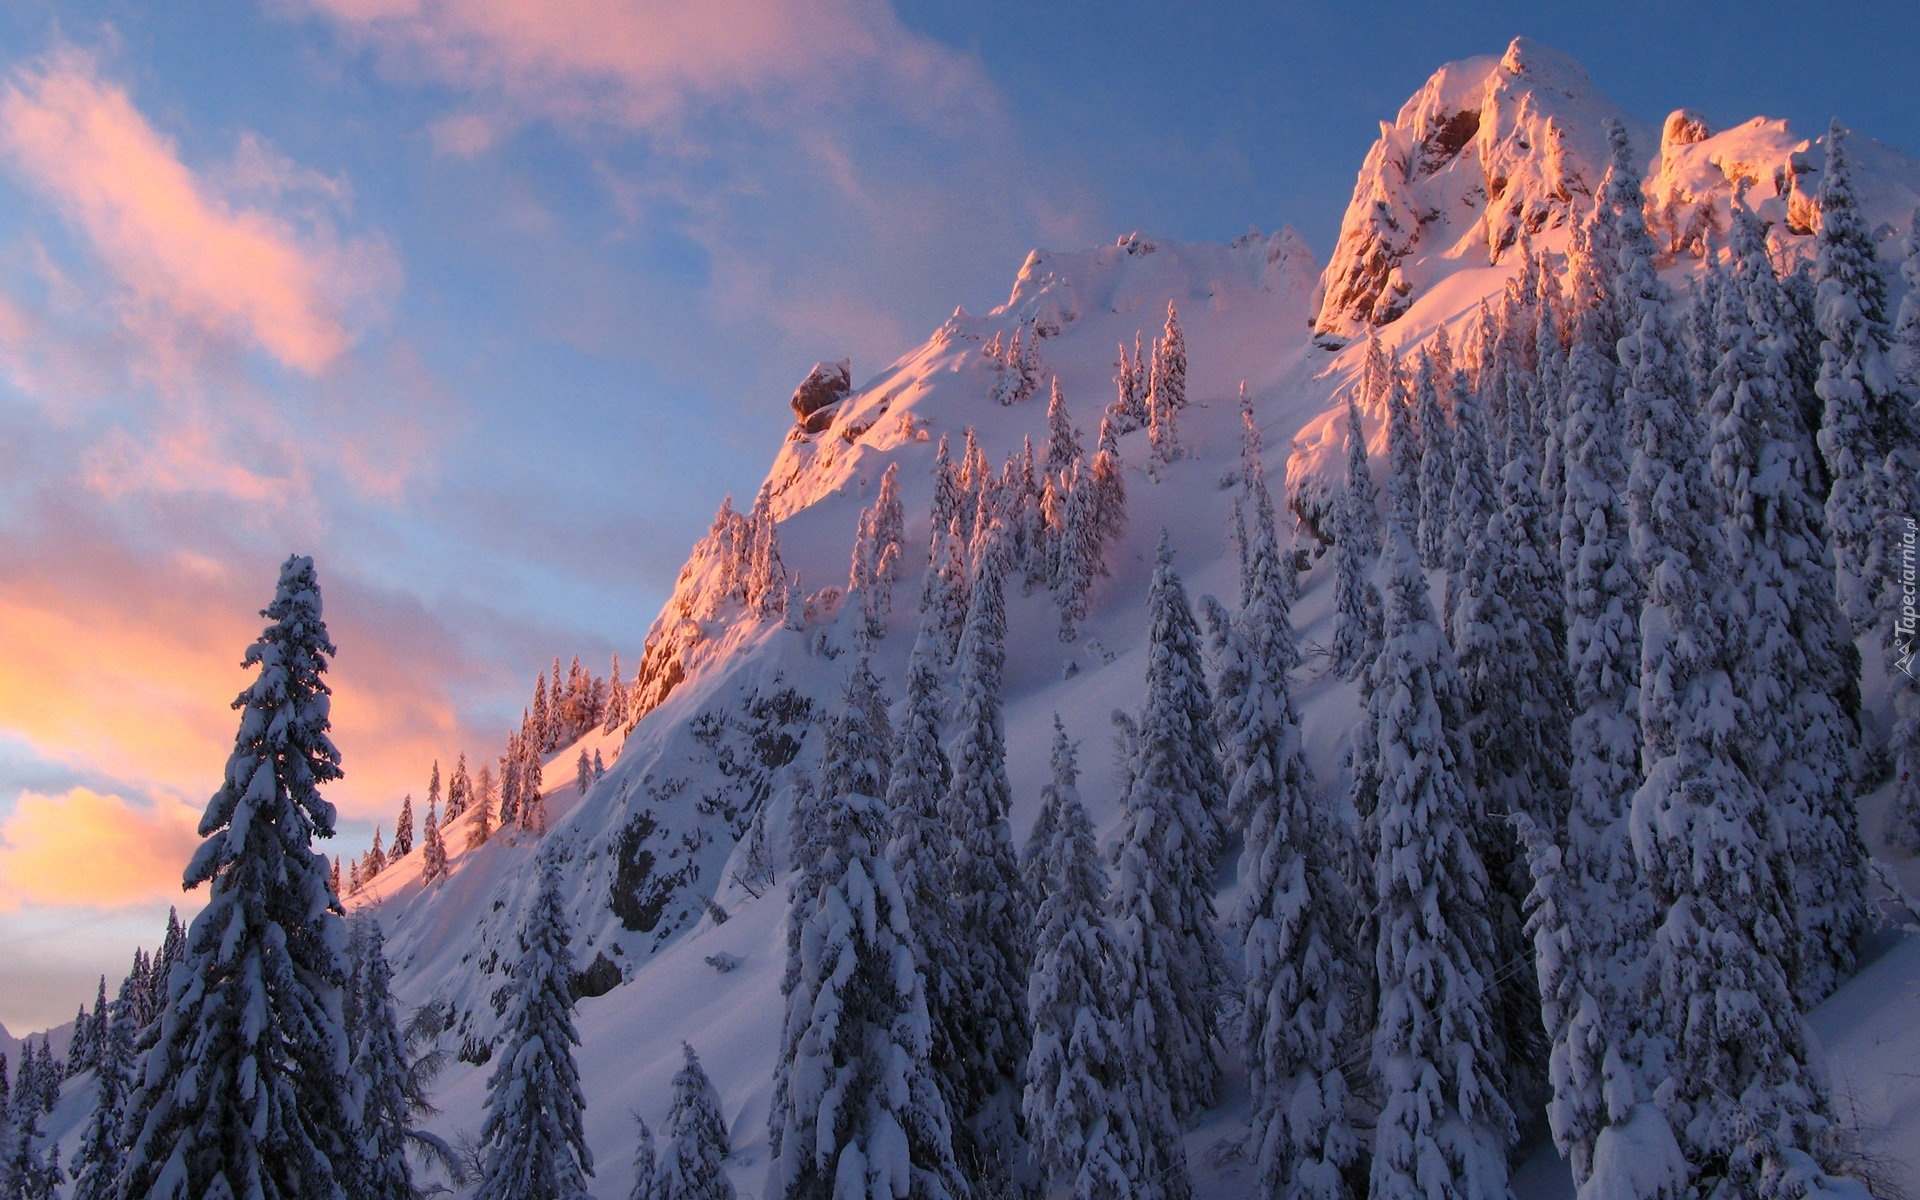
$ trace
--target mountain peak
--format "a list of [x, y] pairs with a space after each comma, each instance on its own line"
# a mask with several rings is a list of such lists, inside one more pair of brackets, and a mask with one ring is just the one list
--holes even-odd
[[1503, 55], [1468, 58], [1439, 68], [1382, 129], [1362, 166], [1336, 248], [1322, 277], [1314, 328], [1325, 341], [1343, 341], [1401, 317], [1418, 291], [1461, 266], [1494, 264], [1523, 237], [1564, 226], [1579, 204], [1589, 199], [1608, 161], [1603, 129], [1607, 117], [1627, 120], [1620, 110], [1596, 91], [1583, 68], [1568, 55], [1525, 38], [1514, 38]]

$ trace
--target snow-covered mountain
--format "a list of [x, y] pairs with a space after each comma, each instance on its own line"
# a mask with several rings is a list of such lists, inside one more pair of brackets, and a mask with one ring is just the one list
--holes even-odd
[[[1182, 456], [1151, 480], [1145, 431], [1121, 439], [1129, 528], [1110, 552], [1077, 641], [1059, 641], [1054, 600], [1044, 587], [1010, 595], [1005, 711], [1016, 837], [1030, 824], [1044, 778], [1052, 713], [1083, 746], [1081, 790], [1102, 832], [1112, 829], [1119, 796], [1109, 714], [1139, 705], [1145, 662], [1145, 599], [1155, 543], [1165, 530], [1192, 593], [1235, 594], [1237, 565], [1229, 538], [1240, 456], [1238, 389], [1251, 395], [1270, 473], [1305, 512], [1325, 504], [1340, 464], [1346, 398], [1372, 333], [1404, 351], [1446, 327], [1461, 346], [1484, 300], [1497, 302], [1523, 255], [1563, 253], [1572, 220], [1590, 203], [1608, 157], [1603, 122], [1622, 115], [1566, 56], [1519, 38], [1503, 54], [1443, 66], [1383, 130], [1362, 166], [1336, 247], [1324, 270], [1296, 232], [1250, 233], [1226, 245], [1169, 243], [1134, 233], [1095, 251], [1032, 253], [1004, 304], [979, 317], [959, 310], [921, 345], [840, 396], [831, 371], [772, 458], [766, 493], [787, 568], [809, 596], [804, 630], [741, 606], [710, 546], [696, 550], [645, 645], [647, 713], [627, 736], [594, 733], [548, 763], [550, 833], [507, 831], [468, 851], [466, 815], [445, 827], [451, 877], [425, 886], [416, 853], [384, 871], [357, 899], [383, 921], [402, 1003], [442, 1005], [463, 1061], [444, 1077], [438, 1130], [477, 1132], [489, 1050], [520, 920], [536, 889], [535, 855], [556, 857], [574, 937], [590, 1142], [599, 1154], [599, 1194], [625, 1195], [632, 1112], [658, 1126], [683, 1039], [698, 1049], [722, 1096], [743, 1194], [760, 1194], [785, 948], [784, 834], [794, 795], [819, 765], [822, 720], [833, 712], [853, 658], [859, 614], [839, 601], [860, 516], [894, 465], [907, 515], [905, 572], [872, 664], [896, 700], [901, 696], [920, 566], [927, 560], [936, 447], [946, 437], [956, 457], [970, 428], [992, 466], [1047, 434], [1045, 389], [1014, 405], [998, 402], [1004, 371], [988, 347], [1028, 338], [1090, 450], [1121, 348], [1154, 341], [1173, 303], [1187, 340], [1189, 407], [1181, 417]], [[1681, 112], [1658, 131], [1626, 122], [1646, 163], [1650, 219], [1678, 278], [1723, 247], [1736, 195], [1766, 219], [1782, 260], [1807, 253], [1822, 146], [1764, 118], [1720, 132]], [[1920, 1143], [1920, 1092], [1862, 1046], [1914, 1028], [1897, 1008], [1920, 969], [1920, 950], [1903, 942], [1832, 1002], [1822, 1033], [1888, 1151]], [[1310, 762], [1330, 797], [1344, 796], [1343, 756], [1357, 713], [1353, 689], [1326, 669], [1332, 622], [1330, 561], [1310, 555], [1294, 617], [1308, 651], [1297, 685]], [[1920, 202], [1920, 166], [1859, 136], [1852, 144], [1859, 192], [1884, 257], [1896, 253], [1896, 225]], [[1234, 1085], [1188, 1142], [1203, 1196], [1243, 1195], [1246, 1162], [1235, 1150], [1243, 1092]], [[1526, 1195], [1557, 1194], [1550, 1150], [1520, 1177]], [[611, 764], [583, 793], [570, 781], [582, 748]], [[1381, 413], [1365, 413], [1378, 464], [1385, 441]]]
[[[628, 1110], [659, 1116], [682, 1038], [699, 1048], [725, 1099], [743, 1184], [757, 1189], [779, 1006], [785, 888], [743, 869], [756, 837], [779, 854], [794, 787], [818, 764], [820, 720], [832, 711], [852, 656], [854, 614], [826, 610], [825, 589], [843, 586], [856, 525], [888, 465], [897, 464], [908, 520], [907, 562], [925, 562], [936, 443], [974, 430], [990, 464], [1046, 435], [1044, 394], [1008, 407], [992, 398], [1001, 374], [985, 347], [1027, 329], [1089, 442], [1112, 391], [1116, 347], [1157, 335], [1171, 299], [1187, 334], [1192, 402], [1181, 433], [1187, 452], [1157, 485], [1146, 478], [1146, 434], [1123, 438], [1130, 520], [1077, 643], [1059, 643], [1045, 590], [1011, 599], [1007, 721], [1017, 831], [1029, 822], [1044, 775], [1049, 713], [1085, 744], [1083, 790], [1100, 824], [1111, 825], [1117, 796], [1107, 713], [1138, 704], [1143, 670], [1144, 599], [1154, 540], [1167, 529], [1192, 590], [1232, 593], [1228, 508], [1238, 452], [1236, 391], [1243, 380], [1252, 395], [1272, 471], [1301, 496], [1332, 475], [1345, 425], [1334, 403], [1358, 368], [1362, 347], [1348, 342], [1372, 328], [1403, 348], [1448, 325], [1460, 341], [1483, 299], [1496, 297], [1517, 269], [1522, 238], [1539, 254], [1564, 250], [1569, 219], [1588, 203], [1607, 159], [1602, 121], [1621, 115], [1565, 56], [1520, 39], [1505, 54], [1443, 66], [1388, 126], [1363, 164], [1337, 247], [1324, 272], [1291, 229], [1219, 245], [1173, 244], [1134, 234], [1098, 251], [1032, 254], [1004, 304], [982, 317], [959, 311], [920, 346], [793, 430], [774, 456], [767, 485], [787, 566], [821, 603], [804, 632], [749, 614], [725, 597], [713, 563], [694, 557], [651, 635], [648, 668], [658, 704], [626, 738], [595, 743], [613, 766], [585, 795], [554, 787], [545, 843], [511, 832], [468, 854], [461, 820], [445, 832], [455, 865], [449, 881], [423, 889], [412, 858], [383, 873], [362, 899], [383, 915], [404, 1001], [448, 1005], [466, 1058], [480, 1058], [495, 1029], [496, 999], [539, 851], [560, 856], [576, 940], [592, 1144], [600, 1149], [602, 1190], [622, 1190]], [[1804, 254], [1822, 157], [1820, 147], [1765, 119], [1717, 133], [1678, 113], [1660, 134], [1628, 125], [1647, 160], [1650, 215], [1679, 272], [1722, 245], [1736, 190], [1769, 221], [1781, 256]], [[1312, 764], [1337, 795], [1354, 696], [1310, 654], [1301, 692]], [[1895, 221], [1920, 198], [1920, 169], [1856, 137], [1861, 193], [1889, 256]], [[912, 625], [910, 568], [873, 665], [897, 697]], [[1324, 566], [1308, 574], [1295, 617], [1311, 647], [1330, 639], [1330, 584]], [[447, 1079], [445, 1129], [477, 1129], [484, 1070], [460, 1069]], [[1198, 1153], [1195, 1162], [1228, 1195], [1233, 1157]], [[1232, 1130], [1232, 1096], [1195, 1142], [1202, 1151]], [[557, 754], [547, 777], [566, 778], [579, 746]]]
[[[1714, 131], [1697, 112], [1675, 111], [1657, 132], [1634, 120], [1596, 89], [1576, 61], [1526, 38], [1517, 38], [1502, 56], [1469, 59], [1440, 68], [1382, 130], [1365, 159], [1315, 302], [1314, 332], [1329, 345], [1340, 345], [1375, 328], [1397, 325], [1426, 299], [1429, 325], [1443, 312], [1458, 317], [1494, 288], [1477, 272], [1514, 265], [1523, 239], [1541, 250], [1565, 250], [1571, 219], [1590, 205], [1609, 158], [1603, 123], [1612, 118], [1626, 125], [1645, 168], [1649, 224], [1669, 252], [1698, 259], [1711, 248], [1724, 249], [1736, 192], [1767, 222], [1782, 254], [1797, 254], [1819, 221], [1814, 197], [1825, 158], [1820, 144], [1787, 129], [1786, 122], [1759, 117], [1726, 131]], [[1890, 252], [1916, 202], [1912, 161], [1861, 138], [1858, 168], [1874, 182], [1861, 190], [1866, 214], [1885, 252]], [[1441, 286], [1459, 271], [1471, 273], [1458, 289]]]

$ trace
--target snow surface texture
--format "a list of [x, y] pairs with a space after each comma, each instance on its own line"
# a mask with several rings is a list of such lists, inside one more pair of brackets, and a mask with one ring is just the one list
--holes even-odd
[[[1009, 581], [1005, 720], [1015, 839], [1023, 842], [1048, 779], [1052, 712], [1080, 746], [1080, 793], [1103, 840], [1115, 832], [1120, 799], [1109, 712], [1142, 702], [1148, 581], [1163, 528], [1191, 595], [1237, 596], [1237, 561], [1228, 539], [1241, 436], [1236, 389], [1246, 382], [1276, 488], [1309, 512], [1340, 488], [1348, 394], [1359, 377], [1369, 327], [1404, 351], [1446, 326], [1456, 347], [1467, 347], [1476, 310], [1517, 272], [1523, 234], [1536, 251], [1564, 251], [1567, 215], [1585, 203], [1607, 159], [1601, 121], [1618, 113], [1565, 56], [1520, 39], [1504, 54], [1443, 66], [1383, 132], [1362, 168], [1340, 240], [1324, 272], [1296, 233], [1250, 234], [1228, 245], [1170, 243], [1135, 233], [1099, 250], [1030, 255], [1007, 302], [982, 317], [958, 311], [923, 344], [837, 401], [816, 433], [796, 426], [774, 458], [767, 482], [785, 564], [810, 599], [800, 632], [728, 599], [713, 559], [694, 556], [654, 630], [654, 667], [679, 679], [630, 735], [593, 733], [549, 758], [548, 836], [507, 829], [470, 851], [466, 814], [444, 827], [450, 877], [423, 886], [418, 852], [396, 862], [353, 900], [384, 923], [401, 1010], [437, 1001], [454, 1016], [446, 1044], [465, 1058], [443, 1077], [433, 1129], [451, 1139], [479, 1132], [488, 1067], [473, 1064], [496, 1044], [516, 933], [536, 892], [535, 851], [556, 855], [573, 940], [587, 1139], [598, 1161], [597, 1195], [626, 1196], [635, 1112], [662, 1131], [685, 1041], [710, 1072], [733, 1140], [728, 1166], [741, 1197], [762, 1195], [785, 950], [786, 824], [796, 786], [818, 776], [822, 721], [834, 711], [855, 657], [858, 605], [839, 605], [857, 524], [894, 463], [907, 517], [903, 575], [872, 666], [900, 712], [920, 569], [927, 559], [935, 447], [946, 436], [957, 459], [969, 426], [995, 469], [1028, 438], [1046, 444], [1046, 388], [1018, 405], [996, 403], [1002, 370], [983, 353], [994, 338], [1036, 337], [1042, 372], [1055, 376], [1088, 451], [1110, 399], [1117, 346], [1156, 337], [1172, 299], [1188, 340], [1190, 405], [1180, 416], [1181, 455], [1152, 483], [1145, 430], [1122, 437], [1129, 525], [1092, 587], [1077, 642], [1060, 643], [1054, 598]], [[1823, 151], [1775, 121], [1757, 120], [1717, 134], [1685, 118], [1632, 134], [1646, 161], [1652, 223], [1676, 284], [1698, 268], [1698, 249], [1722, 250], [1735, 186], [1769, 223], [1777, 257], [1807, 254]], [[1841, 1113], [1911, 1193], [1920, 1178], [1920, 937], [1885, 935], [1854, 979], [1814, 1014]], [[1333, 562], [1314, 556], [1293, 611], [1305, 660], [1293, 680], [1308, 761], [1329, 806], [1346, 803], [1345, 751], [1359, 717], [1355, 688], [1331, 672]], [[1200, 1197], [1244, 1196], [1255, 1174], [1245, 1149], [1246, 1081], [1233, 1070], [1186, 1142]], [[1850, 143], [1858, 192], [1884, 259], [1898, 250], [1894, 227], [1920, 198], [1920, 166], [1857, 135]], [[1571, 1196], [1566, 1170], [1541, 1136], [1513, 1178], [1521, 1198]], [[49, 1123], [71, 1156], [93, 1085], [82, 1076]], [[1887, 728], [1885, 668], [1869, 653], [1864, 684], [1873, 720]], [[582, 748], [604, 755], [608, 773], [581, 796], [571, 767]], [[1384, 412], [1361, 412], [1374, 464], [1387, 462]], [[1862, 800], [1861, 823], [1876, 851], [1885, 792]], [[746, 868], [754, 843], [772, 847], [778, 881]], [[1234, 912], [1237, 886], [1228, 869], [1216, 907]], [[1904, 886], [1920, 892], [1920, 869], [1901, 858]]]

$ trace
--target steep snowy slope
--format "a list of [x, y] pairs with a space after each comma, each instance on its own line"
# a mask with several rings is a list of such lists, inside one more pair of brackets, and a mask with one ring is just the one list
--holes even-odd
[[[1610, 106], [1563, 55], [1519, 40], [1504, 55], [1442, 67], [1369, 153], [1333, 260], [1323, 272], [1291, 229], [1219, 245], [1173, 244], [1134, 234], [1096, 251], [1032, 254], [1005, 304], [980, 317], [957, 311], [926, 343], [794, 426], [767, 475], [785, 563], [815, 600], [806, 628], [796, 632], [729, 599], [715, 561], [696, 552], [651, 636], [646, 664], [656, 706], [626, 738], [592, 735], [610, 770], [582, 796], [571, 783], [578, 746], [562, 748], [548, 765], [550, 833], [510, 832], [467, 852], [465, 817], [446, 829], [453, 876], [423, 888], [412, 857], [383, 875], [358, 901], [386, 923], [402, 1003], [444, 1005], [464, 1060], [443, 1081], [441, 1132], [478, 1131], [488, 1051], [520, 915], [534, 894], [536, 855], [559, 858], [575, 937], [590, 1141], [600, 1156], [599, 1195], [626, 1194], [632, 1111], [659, 1125], [682, 1038], [698, 1049], [726, 1104], [742, 1195], [760, 1195], [784, 942], [784, 831], [795, 788], [806, 785], [852, 658], [857, 617], [828, 593], [845, 585], [856, 526], [888, 466], [896, 464], [907, 517], [906, 568], [873, 667], [898, 699], [927, 537], [936, 444], [949, 437], [955, 457], [970, 427], [995, 468], [1027, 439], [1044, 446], [1046, 392], [1009, 406], [993, 398], [1002, 376], [986, 349], [1019, 333], [1036, 339], [1044, 374], [1054, 375], [1089, 448], [1113, 389], [1115, 347], [1158, 336], [1171, 299], [1188, 340], [1190, 408], [1180, 418], [1183, 454], [1157, 484], [1146, 475], [1147, 434], [1122, 439], [1130, 528], [1110, 553], [1077, 642], [1058, 641], [1053, 597], [1010, 586], [1006, 717], [1016, 836], [1024, 835], [1044, 780], [1051, 712], [1082, 742], [1082, 792], [1101, 831], [1111, 830], [1117, 802], [1109, 713], [1139, 704], [1144, 664], [1145, 596], [1155, 540], [1168, 530], [1191, 594], [1235, 595], [1228, 530], [1239, 451], [1237, 388], [1246, 383], [1264, 436], [1269, 476], [1311, 502], [1334, 476], [1345, 422], [1341, 404], [1366, 346], [1348, 340], [1372, 327], [1404, 349], [1446, 326], [1460, 345], [1482, 300], [1497, 295], [1517, 268], [1519, 237], [1544, 254], [1564, 249], [1567, 218], [1598, 184]], [[1720, 245], [1736, 183], [1770, 220], [1782, 255], [1803, 252], [1822, 154], [1775, 122], [1756, 121], [1716, 135], [1685, 119], [1634, 135], [1653, 165], [1647, 186], [1680, 275]], [[1331, 636], [1331, 571], [1322, 561], [1305, 578], [1295, 617], [1309, 650], [1297, 687], [1311, 762], [1331, 798], [1345, 795], [1341, 761], [1356, 712], [1352, 689], [1329, 676], [1323, 649]], [[1891, 254], [1892, 222], [1916, 202], [1920, 168], [1857, 138], [1860, 190]], [[1189, 1142], [1206, 1195], [1241, 1195], [1236, 1092]], [[1915, 1092], [1879, 1074], [1871, 1103], [1889, 1138], [1918, 1137]], [[1904, 944], [1874, 965], [1874, 995], [1892, 997], [1914, 979], [1915, 954]], [[1887, 1023], [1869, 1014], [1832, 1023], [1834, 1043], [1883, 1035]], [[1378, 463], [1384, 435], [1378, 413], [1366, 416]], [[771, 850], [773, 872], [750, 869], [755, 846]]]

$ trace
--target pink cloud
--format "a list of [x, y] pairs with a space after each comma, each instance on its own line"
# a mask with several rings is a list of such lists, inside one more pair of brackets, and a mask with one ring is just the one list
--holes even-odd
[[0, 826], [0, 910], [14, 910], [25, 904], [80, 904], [108, 908], [179, 898], [184, 865], [200, 842], [197, 827], [201, 812], [193, 805], [171, 800], [142, 805], [118, 796], [76, 787], [58, 796], [26, 791]]
[[269, 475], [250, 468], [215, 444], [213, 432], [203, 423], [191, 422], [163, 429], [150, 438], [137, 438], [121, 428], [113, 428], [84, 457], [86, 485], [99, 496], [116, 499], [137, 492], [214, 494], [277, 511], [290, 500], [306, 499], [310, 486], [295, 455], [270, 456], [291, 466], [290, 475]]
[[[138, 551], [94, 514], [54, 501], [32, 513], [39, 534], [0, 533], [0, 646], [0, 728], [23, 740], [36, 756], [197, 808], [217, 786], [238, 724], [230, 703], [251, 678], [240, 659], [263, 625], [258, 613], [270, 598], [277, 558], [250, 552], [178, 518], [171, 524], [168, 553]], [[467, 725], [454, 699], [489, 686], [451, 630], [419, 602], [352, 577], [322, 550], [317, 553], [331, 634], [340, 649], [327, 678], [334, 691], [333, 736], [342, 751], [347, 778], [329, 787], [328, 796], [349, 816], [386, 817], [401, 792], [421, 789], [431, 759], [491, 750], [491, 743]]]
[[[921, 115], [980, 104], [985, 91], [976, 63], [904, 28], [888, 4], [874, 0], [716, 0], [695, 5], [669, 0], [305, 0], [305, 6], [373, 45], [396, 67], [501, 98], [522, 116], [609, 121], [628, 126], [649, 125], [679, 116], [692, 103], [731, 103], [776, 92], [823, 101], [876, 86]], [[443, 147], [473, 147], [480, 126], [467, 124], [444, 130]]]
[[173, 143], [145, 120], [124, 89], [102, 79], [94, 57], [70, 48], [54, 52], [17, 73], [0, 94], [0, 149], [18, 174], [82, 233], [124, 290], [125, 320], [139, 334], [170, 353], [191, 356], [193, 335], [238, 338], [256, 344], [285, 366], [311, 375], [322, 372], [348, 349], [355, 337], [344, 315], [355, 302], [385, 295], [398, 273], [390, 253], [380, 243], [339, 238], [311, 204], [285, 205], [310, 217], [298, 224], [284, 212], [240, 199], [283, 200], [293, 191], [339, 198], [342, 184], [296, 166], [254, 137], [242, 138], [235, 163], [221, 171], [226, 187], [186, 166]]

